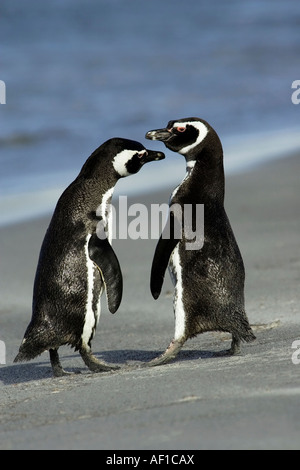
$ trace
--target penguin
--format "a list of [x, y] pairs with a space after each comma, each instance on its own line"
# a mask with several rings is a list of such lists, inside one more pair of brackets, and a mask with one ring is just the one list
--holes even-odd
[[[175, 321], [175, 330], [174, 337], [165, 352], [146, 364], [152, 366], [164, 364], [175, 358], [185, 342], [190, 338], [207, 331], [220, 331], [232, 333], [231, 347], [225, 354], [239, 354], [241, 341], [250, 342], [256, 340], [245, 312], [244, 291], [245, 270], [241, 254], [224, 207], [224, 194], [225, 180], [223, 164], [223, 151], [221, 142], [215, 130], [203, 119], [193, 117], [169, 121], [166, 128], [149, 131], [146, 135], [146, 139], [162, 141], [167, 148], [184, 156], [186, 161], [186, 176], [170, 196], [170, 208], [168, 218], [169, 236], [165, 236], [163, 231], [156, 247], [152, 263], [150, 288], [155, 300], [159, 297], [164, 280], [165, 272], [168, 266], [174, 288], [173, 304]], [[202, 241], [198, 243], [197, 249], [190, 249], [191, 229], [187, 229], [189, 223], [184, 224], [187, 208], [191, 206], [191, 218], [193, 230], [197, 224], [197, 204], [204, 205], [204, 220]], [[172, 206], [181, 210], [171, 210]]]
[[31, 360], [45, 351], [49, 351], [53, 375], [59, 377], [67, 374], [61, 366], [58, 350], [61, 345], [69, 345], [79, 352], [86, 366], [94, 373], [119, 368], [100, 361], [92, 354], [91, 345], [100, 316], [100, 297], [105, 289], [109, 311], [114, 314], [121, 304], [123, 283], [121, 269], [116, 255], [111, 245], [111, 200], [116, 183], [121, 178], [137, 173], [145, 163], [165, 158], [163, 153], [146, 149], [141, 143], [123, 138], [112, 138], [97, 148], [86, 161], [77, 177], [65, 190], [58, 201], [41, 247], [34, 283], [32, 309], [32, 318], [25, 332], [24, 337], [14, 362], [18, 362]]

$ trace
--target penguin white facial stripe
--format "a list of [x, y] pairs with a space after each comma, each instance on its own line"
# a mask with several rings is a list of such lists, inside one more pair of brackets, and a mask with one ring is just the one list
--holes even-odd
[[198, 121], [188, 121], [186, 122], [176, 122], [173, 124], [173, 128], [181, 127], [179, 128], [185, 127], [188, 125], [192, 126], [197, 129], [198, 129], [199, 133], [197, 140], [192, 144], [183, 148], [179, 151], [179, 153], [184, 155], [190, 151], [192, 149], [198, 145], [204, 140], [208, 133], [208, 128], [202, 122]]
[[[88, 344], [92, 334], [93, 330], [96, 326], [96, 322], [94, 312], [92, 307], [93, 303], [94, 274], [94, 265], [89, 256], [88, 250], [88, 246], [91, 235], [89, 233], [86, 239], [85, 250], [86, 261], [87, 271], [87, 296], [85, 316], [85, 321], [83, 331], [81, 336], [83, 344]], [[100, 316], [100, 310], [96, 313]]]
[[123, 177], [131, 175], [126, 166], [127, 162], [136, 154], [138, 153], [137, 150], [127, 150], [125, 149], [116, 155], [113, 161], [113, 166], [117, 173]]

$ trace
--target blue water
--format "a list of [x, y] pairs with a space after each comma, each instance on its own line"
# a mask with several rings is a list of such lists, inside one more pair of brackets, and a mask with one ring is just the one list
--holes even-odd
[[[117, 136], [138, 140], [148, 147], [164, 150], [161, 143], [146, 141], [144, 135], [147, 130], [165, 126], [169, 120], [197, 115], [209, 121], [221, 137], [225, 151], [225, 170], [229, 174], [278, 155], [288, 154], [300, 148], [300, 106], [292, 103], [292, 82], [300, 78], [299, 56], [300, 34], [300, 3], [295, 0], [218, 0], [214, 1], [188, 0], [53, 0], [44, 3], [39, 0], [0, 0], [0, 79], [6, 83], [6, 104], [0, 105], [0, 223], [6, 223], [53, 209], [60, 192], [72, 181], [91, 152], [105, 140]], [[167, 152], [167, 159], [144, 167], [139, 174], [120, 182], [119, 191], [128, 192], [153, 189], [174, 184], [185, 174], [183, 158]]]

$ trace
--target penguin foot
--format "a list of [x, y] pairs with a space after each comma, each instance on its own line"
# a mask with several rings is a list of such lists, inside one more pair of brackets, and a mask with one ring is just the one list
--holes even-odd
[[233, 336], [232, 339], [232, 341], [230, 349], [214, 353], [214, 356], [232, 356], [241, 355], [241, 349], [240, 345], [241, 343], [240, 339], [237, 338]]
[[54, 368], [52, 365], [53, 376], [56, 377], [60, 377], [69, 376], [82, 373], [80, 371], [76, 372], [69, 372], [65, 371], [62, 367], [58, 368]]
[[241, 353], [241, 349], [240, 345], [241, 343], [240, 339], [237, 338], [233, 336], [232, 339], [232, 341], [230, 349], [228, 351], [229, 355], [240, 355]]
[[93, 372], [102, 372], [116, 370], [120, 369], [120, 367], [119, 366], [111, 365], [97, 359], [90, 351], [85, 348], [81, 348], [83, 349], [80, 349], [80, 353], [83, 360], [87, 367]]
[[121, 368], [118, 366], [106, 364], [107, 363], [103, 362], [95, 360], [98, 362], [91, 361], [88, 365], [86, 362], [86, 364], [91, 371], [96, 373], [110, 371], [118, 370]]
[[178, 353], [181, 349], [184, 343], [184, 341], [177, 340], [173, 340], [168, 347], [164, 353], [157, 357], [147, 363], [144, 364], [145, 367], [151, 367], [161, 365], [168, 363], [174, 359], [175, 359]]
[[58, 350], [56, 349], [49, 349], [49, 352], [52, 369], [53, 375], [55, 377], [61, 377], [65, 376], [74, 375], [74, 373], [70, 372], [66, 372], [62, 367], [59, 359]]

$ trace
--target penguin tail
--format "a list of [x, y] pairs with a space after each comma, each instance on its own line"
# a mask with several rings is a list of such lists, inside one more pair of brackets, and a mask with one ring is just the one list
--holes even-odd
[[256, 340], [256, 337], [251, 329], [247, 332], [247, 333], [242, 336], [242, 340], [246, 342], [252, 342]]
[[41, 344], [39, 345], [29, 340], [24, 339], [19, 349], [19, 351], [13, 362], [15, 363], [20, 362], [25, 362], [33, 359], [45, 351], [46, 348], [42, 345]]
[[21, 362], [25, 362], [27, 360], [24, 354], [20, 352], [19, 352], [13, 361], [15, 363]]
[[238, 338], [242, 341], [247, 342], [247, 343], [252, 342], [256, 340], [256, 338], [250, 325], [247, 317], [244, 311], [236, 311], [234, 317], [234, 324], [232, 329], [232, 333]]
[[15, 358], [13, 362], [16, 363], [21, 362], [25, 362], [30, 360], [34, 358], [38, 354], [29, 353], [29, 352], [25, 350], [21, 347], [19, 351], [19, 352]]

